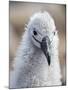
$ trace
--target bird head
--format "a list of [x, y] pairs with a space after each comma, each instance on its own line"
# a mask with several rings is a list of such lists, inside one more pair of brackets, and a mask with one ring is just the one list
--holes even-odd
[[54, 39], [56, 35], [56, 31], [57, 33], [54, 21], [50, 14], [47, 12], [45, 12], [43, 13], [40, 12], [35, 14], [30, 18], [30, 20], [27, 26], [29, 33], [30, 38], [32, 42], [34, 45], [42, 50], [47, 59], [48, 64], [49, 66], [51, 62], [51, 58], [50, 51], [52, 44], [53, 46], [54, 47], [53, 43], [54, 44], [55, 39], [54, 41]]

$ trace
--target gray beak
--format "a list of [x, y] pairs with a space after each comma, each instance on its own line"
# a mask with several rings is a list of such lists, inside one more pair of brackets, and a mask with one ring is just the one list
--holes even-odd
[[48, 42], [50, 42], [46, 40], [50, 40], [45, 37], [42, 39], [42, 40], [41, 44], [41, 48], [43, 52], [47, 59], [48, 65], [50, 66], [51, 61], [50, 58], [51, 60], [48, 50]]

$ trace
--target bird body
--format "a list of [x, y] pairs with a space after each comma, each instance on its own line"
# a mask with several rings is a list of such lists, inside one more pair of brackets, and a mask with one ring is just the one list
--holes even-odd
[[[43, 20], [43, 27], [47, 27], [50, 31], [50, 29], [52, 30], [55, 29], [55, 26], [51, 24], [55, 23], [51, 21], [53, 20], [50, 21], [52, 22], [48, 21], [51, 18], [47, 12], [43, 13], [45, 14], [39, 13], [35, 14], [37, 15], [32, 16], [31, 20], [30, 20], [25, 32], [22, 38], [22, 40], [19, 47], [18, 51], [16, 55], [15, 62], [14, 71], [13, 71], [9, 74], [11, 75], [10, 78], [10, 88], [25, 88], [30, 87], [28, 88], [33, 87], [46, 86], [61, 85], [61, 79], [60, 81], [61, 77], [60, 68], [59, 62], [58, 51], [58, 44], [59, 38], [58, 40], [58, 35], [56, 32], [54, 37], [51, 32], [51, 31], [48, 33], [43, 34], [44, 30], [43, 31], [41, 36], [38, 34], [39, 36], [40, 37], [36, 36], [37, 33], [35, 32], [34, 32], [35, 36], [34, 37], [38, 40], [36, 41], [32, 39], [34, 38], [31, 37], [32, 33], [32, 29], [34, 26], [37, 27], [38, 30], [42, 29], [41, 23], [42, 21], [38, 21], [40, 20], [38, 19], [42, 20], [41, 19]], [[46, 49], [46, 52], [48, 49], [50, 58], [51, 63], [48, 65], [47, 61], [47, 57], [45, 56], [49, 55], [47, 53], [45, 54], [43, 52], [40, 48], [40, 46], [38, 42], [36, 42], [39, 40], [43, 40], [40, 38], [46, 35], [47, 34], [47, 36], [48, 34], [50, 39], [51, 43], [50, 41], [50, 46], [49, 45], [49, 43], [47, 47], [48, 47], [50, 47]], [[46, 20], [43, 18], [45, 18], [45, 15], [46, 17], [47, 15]], [[45, 25], [45, 23], [46, 22], [47, 22], [46, 25], [46, 26]], [[46, 21], [45, 22], [44, 21], [44, 20]], [[35, 31], [35, 29], [33, 30]], [[29, 32], [31, 31], [31, 33]], [[42, 41], [39, 41], [40, 42]]]

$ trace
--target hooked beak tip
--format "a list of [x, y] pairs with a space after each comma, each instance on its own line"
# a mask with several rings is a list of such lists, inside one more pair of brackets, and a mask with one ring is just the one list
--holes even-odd
[[50, 59], [50, 57], [49, 54], [47, 58], [48, 64], [50, 67], [50, 62], [51, 64]]

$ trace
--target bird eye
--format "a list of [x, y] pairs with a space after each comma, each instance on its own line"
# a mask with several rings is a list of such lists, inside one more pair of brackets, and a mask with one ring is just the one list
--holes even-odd
[[36, 35], [37, 35], [37, 33], [34, 29], [33, 34]]

